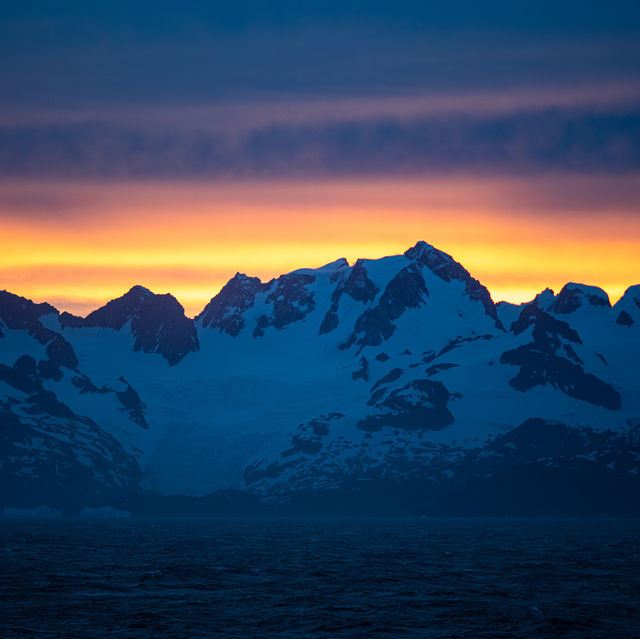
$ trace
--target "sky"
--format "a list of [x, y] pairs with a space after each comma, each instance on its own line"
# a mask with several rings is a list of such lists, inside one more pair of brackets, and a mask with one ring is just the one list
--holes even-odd
[[378, 257], [399, 253], [422, 239], [453, 255], [500, 300], [524, 302], [543, 289], [574, 281], [603, 286], [614, 302], [629, 285], [640, 283], [640, 5], [636, 2], [380, 2], [161, 2], [2, 2], [0, 25], [0, 287], [81, 315], [138, 284], [175, 295], [192, 316], [238, 271], [268, 279], [297, 268], [321, 266], [338, 258]]

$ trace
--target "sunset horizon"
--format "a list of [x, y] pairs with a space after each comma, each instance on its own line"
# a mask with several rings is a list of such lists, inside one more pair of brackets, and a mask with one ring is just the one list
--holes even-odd
[[[106, 283], [96, 283], [95, 276], [101, 274], [102, 268], [88, 266], [89, 273], [94, 279], [88, 289], [92, 294], [102, 289], [106, 291], [104, 297], [83, 297], [80, 290], [77, 297], [61, 297], [54, 286], [44, 291], [36, 284], [4, 289], [8, 292], [28, 298], [37, 303], [48, 303], [60, 311], [83, 317], [100, 308], [113, 299], [119, 298], [138, 285], [158, 295], [170, 294], [184, 307], [186, 317], [194, 318], [201, 313], [206, 306], [237, 273], [257, 278], [266, 283], [288, 273], [300, 270], [315, 270], [344, 258], [351, 268], [358, 260], [375, 260], [403, 253], [417, 243], [424, 241], [440, 250], [439, 246], [421, 238], [405, 247], [384, 249], [378, 254], [370, 253], [349, 258], [342, 254], [325, 261], [305, 262], [301, 258], [285, 270], [274, 268], [268, 269], [257, 267], [225, 271], [225, 279], [213, 280], [210, 289], [203, 286], [197, 291], [188, 290], [185, 294], [179, 283], [171, 290], [161, 282], [162, 271], [151, 278], [153, 285], [144, 279], [117, 280], [115, 284], [110, 277]], [[495, 304], [503, 302], [520, 305], [531, 301], [539, 294], [549, 289], [556, 294], [568, 284], [578, 284], [600, 288], [606, 293], [612, 306], [621, 299], [626, 291], [640, 282], [630, 282], [626, 284], [603, 284], [577, 277], [563, 279], [556, 276], [553, 281], [562, 283], [555, 284], [541, 282], [539, 286], [519, 287], [515, 285], [493, 286], [486, 284], [487, 280], [476, 276], [475, 271], [465, 266], [465, 261], [444, 250], [465, 268], [488, 289]], [[166, 279], [170, 281], [186, 281], [191, 285], [209, 271], [205, 268], [192, 270], [188, 266], [183, 269], [171, 269]], [[43, 278], [46, 282], [52, 273], [55, 277], [59, 273], [55, 268], [47, 267], [48, 275]], [[68, 272], [69, 267], [65, 263], [59, 270]], [[135, 271], [137, 267], [127, 267], [127, 271]], [[68, 280], [74, 281], [73, 272]], [[35, 293], [30, 293], [33, 286]]]
[[361, 178], [295, 181], [259, 180], [157, 182], [41, 182], [28, 184], [29, 197], [23, 195], [25, 184], [0, 185], [0, 217], [4, 219], [4, 251], [0, 260], [4, 289], [82, 316], [137, 284], [176, 296], [191, 317], [197, 314], [237, 271], [266, 280], [300, 268], [315, 268], [344, 256], [351, 264], [360, 258], [373, 259], [403, 252], [421, 239], [450, 254], [489, 290], [495, 302], [525, 303], [547, 287], [557, 291], [570, 281], [601, 287], [615, 304], [640, 271], [640, 221], [633, 213], [637, 183], [633, 178], [564, 176], [560, 188], [556, 177], [542, 176], [526, 177], [433, 176], [420, 179]]
[[574, 280], [604, 288], [613, 302], [640, 279], [640, 106], [639, 45], [635, 33], [637, 13], [624, 3], [605, 17], [594, 5], [528, 12], [495, 4], [459, 8], [410, 2], [404, 9], [372, 3], [341, 7], [330, 2], [269, 12], [250, 3], [250, 8], [191, 7], [184, 15], [161, 3], [148, 12], [144, 2], [121, 13], [119, 8], [42, 7], [34, 14], [19, 5], [8, 7], [1, 25], [5, 60], [0, 76], [4, 89], [0, 104], [0, 278], [3, 288], [83, 314], [137, 283], [174, 294], [192, 316], [238, 271], [265, 279], [344, 256], [350, 261], [400, 253], [421, 238], [450, 254], [486, 286], [496, 301], [525, 302], [547, 286], [555, 290]]

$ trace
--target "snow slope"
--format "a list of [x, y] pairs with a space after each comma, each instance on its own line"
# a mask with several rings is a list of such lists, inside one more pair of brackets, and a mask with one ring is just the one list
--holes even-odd
[[547, 289], [527, 305], [493, 304], [488, 291], [451, 257], [421, 241], [402, 255], [348, 264], [343, 258], [317, 269], [300, 269], [266, 283], [237, 273], [193, 321], [171, 295], [156, 295], [139, 286], [82, 319], [4, 292], [0, 296], [0, 419], [5, 432], [1, 452], [5, 480], [28, 476], [20, 489], [38, 492], [53, 472], [61, 491], [77, 485], [79, 469], [92, 478], [88, 490], [149, 490], [160, 493], [199, 496], [229, 487], [280, 500], [299, 491], [336, 489], [351, 480], [376, 480], [446, 482], [525, 464], [576, 464], [632, 478], [640, 471], [638, 432], [640, 425], [640, 286], [632, 287], [612, 309], [604, 290], [580, 284], [568, 284], [556, 295]]

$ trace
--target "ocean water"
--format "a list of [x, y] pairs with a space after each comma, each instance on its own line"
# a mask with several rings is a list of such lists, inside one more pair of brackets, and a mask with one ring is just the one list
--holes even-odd
[[94, 520], [25, 521], [0, 519], [0, 637], [401, 637], [519, 637], [640, 638], [640, 521], [612, 520], [295, 520]]

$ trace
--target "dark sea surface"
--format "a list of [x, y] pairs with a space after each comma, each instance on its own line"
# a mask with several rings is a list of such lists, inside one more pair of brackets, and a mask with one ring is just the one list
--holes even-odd
[[431, 520], [231, 520], [203, 519], [90, 521], [84, 520], [28, 521], [0, 519], [0, 637], [461, 637], [573, 637], [640, 638], [640, 521], [606, 520], [435, 519]]

